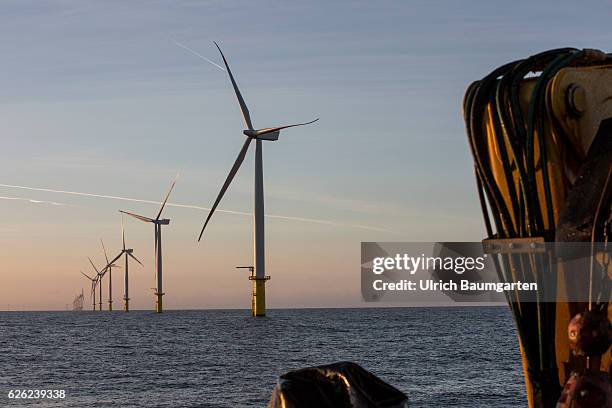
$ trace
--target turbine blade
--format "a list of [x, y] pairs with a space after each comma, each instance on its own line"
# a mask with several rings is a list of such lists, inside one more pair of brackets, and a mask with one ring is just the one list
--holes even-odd
[[121, 216], [121, 228], [122, 240], [123, 250], [125, 250], [126, 249], [125, 238], [124, 224], [123, 213]]
[[116, 265], [114, 265], [114, 262], [118, 260], [122, 256], [123, 252], [122, 250], [112, 261], [110, 261], [107, 265], [107, 266], [111, 266], [115, 268], [121, 268], [120, 266]]
[[233, 87], [239, 103], [246, 125], [249, 130], [254, 130], [253, 127], [248, 108], [243, 98], [239, 89], [225, 57], [218, 44], [214, 42], [215, 45], [219, 51], [221, 55], [230, 78]]
[[129, 215], [135, 218], [145, 222], [154, 222], [154, 219], [153, 219], [136, 214], [121, 210], [120, 211], [121, 213]]
[[224, 195], [231, 182], [239, 169], [244, 160], [246, 154], [248, 150], [252, 138], [247, 138], [238, 156], [225, 181], [207, 217], [198, 239], [200, 241], [206, 227], [219, 203]]
[[100, 239], [102, 246], [104, 254], [107, 264], [108, 266], [109, 262], [109, 261], [106, 250], [105, 251], [105, 247], [102, 239]]
[[88, 257], [88, 259], [90, 263], [93, 268], [97, 273], [99, 276], [100, 272], [99, 270], [98, 272], [98, 270], [95, 266], [92, 260]]
[[161, 216], [163, 210], [172, 191], [175, 185], [178, 178], [178, 173], [173, 180], [171, 184], [170, 188], [163, 202], [159, 212], [155, 220], [159, 220]]
[[93, 278], [81, 271], [80, 272], [80, 273], [92, 281], [94, 281], [94, 278]]
[[316, 119], [308, 122], [296, 124], [281, 126], [280, 127], [266, 128], [260, 129], [256, 131], [256, 136], [259, 136], [264, 134], [271, 133], [279, 131], [283, 129], [311, 124], [318, 121], [320, 119], [318, 118]]
[[136, 258], [132, 253], [127, 253], [129, 257], [130, 256], [132, 258], [142, 266], [144, 266], [141, 261]]

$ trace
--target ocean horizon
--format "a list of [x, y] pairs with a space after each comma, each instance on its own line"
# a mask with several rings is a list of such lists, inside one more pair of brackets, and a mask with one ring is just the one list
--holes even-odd
[[[449, 306], [449, 304], [423, 304], [407, 305], [363, 306], [337, 307], [267, 307], [266, 311], [315, 310], [335, 310], [339, 309], [343, 310], [382, 309], [410, 309], [433, 308], [443, 308], [490, 307], [497, 307], [506, 308], [509, 306], [505, 303], [485, 302], [463, 302], [456, 306]], [[86, 303], [82, 310], [62, 309], [0, 309], [0, 313], [19, 312], [45, 313], [62, 312], [78, 313], [79, 312], [93, 312], [92, 307], [88, 308]], [[173, 308], [165, 307], [163, 313], [170, 312], [179, 312], [183, 311], [187, 312], [196, 311], [243, 311], [250, 316], [251, 312], [250, 308], [241, 307], [213, 308]], [[111, 311], [107, 309], [109, 303], [103, 303], [103, 312], [120, 313], [124, 313], [123, 306], [118, 300], [114, 302], [116, 308]], [[156, 314], [154, 308], [133, 308], [130, 304], [130, 310], [128, 314], [132, 312], [151, 312]], [[99, 312], [98, 308], [94, 311]]]

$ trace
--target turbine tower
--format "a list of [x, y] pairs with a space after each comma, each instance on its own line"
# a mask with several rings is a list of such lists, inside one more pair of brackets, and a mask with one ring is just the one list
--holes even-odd
[[109, 280], [108, 301], [108, 310], [111, 311], [113, 310], [112, 305], [113, 302], [112, 297], [112, 269], [113, 267], [117, 268], [121, 268], [119, 266], [114, 264], [114, 260], [111, 262], [109, 262], [109, 259], [102, 239], [100, 239], [107, 264], [103, 270], [108, 271], [109, 277], [108, 282]]
[[93, 301], [93, 309], [95, 312], [96, 308], [96, 295], [95, 291], [98, 281], [98, 276], [97, 274], [95, 278], [93, 278], [81, 271], [79, 272], [91, 281], [91, 290], [90, 297], [92, 297]]
[[137, 262], [142, 266], [144, 265], [133, 255], [133, 249], [129, 248], [126, 248], [124, 227], [123, 220], [123, 215], [121, 221], [122, 243], [122, 249], [118, 255], [111, 261], [111, 265], [121, 257], [121, 256], [125, 256], [125, 262], [124, 285], [124, 311], [127, 312], [129, 311], [129, 277], [128, 273], [129, 261], [129, 257], [133, 258]]
[[254, 260], [255, 276], [250, 278], [253, 282], [253, 299], [252, 316], [265, 316], [265, 283], [270, 277], [265, 275], [265, 247], [264, 204], [263, 178], [262, 141], [278, 141], [280, 131], [287, 128], [306, 125], [316, 122], [318, 118], [309, 122], [270, 128], [254, 129], [247, 106], [241, 94], [225, 57], [217, 43], [214, 43], [221, 55], [239, 104], [247, 129], [242, 132], [246, 137], [244, 144], [221, 189], [210, 211], [199, 236], [198, 241], [200, 241], [205, 229], [218, 205], [238, 170], [243, 162], [251, 142], [255, 139], [255, 165], [254, 196]]
[[163, 305], [162, 298], [164, 294], [163, 290], [162, 269], [162, 244], [161, 229], [162, 225], [168, 225], [171, 221], [168, 219], [162, 219], [160, 218], [169, 197], [176, 183], [177, 177], [175, 177], [155, 219], [150, 218], [133, 213], [120, 210], [120, 212], [131, 216], [141, 221], [152, 223], [154, 224], [155, 246], [155, 260], [156, 278], [157, 284], [155, 289], [156, 303], [156, 313], [162, 313], [163, 309]]

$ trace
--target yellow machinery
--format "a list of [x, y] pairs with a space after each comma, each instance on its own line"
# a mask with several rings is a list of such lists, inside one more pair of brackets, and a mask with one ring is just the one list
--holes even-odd
[[[608, 272], [604, 276], [609, 280], [612, 275], [608, 242], [612, 210], [612, 55], [600, 51], [565, 48], [549, 51], [504, 65], [467, 89], [463, 106], [467, 133], [474, 159], [477, 185], [489, 241], [511, 244], [525, 239], [534, 242], [553, 242], [600, 243], [591, 257], [596, 267]], [[545, 276], [541, 279], [556, 279], [555, 285], [559, 301], [526, 303], [509, 299], [517, 328], [530, 407], [569, 407], [585, 405], [556, 405], [559, 399], [568, 389], [572, 372], [597, 371], [598, 375], [610, 370], [610, 350], [595, 358], [572, 353], [571, 332], [568, 338], [568, 325], [573, 316], [591, 309], [607, 311], [607, 326], [612, 310], [609, 306], [610, 292], [589, 293], [588, 302], [567, 301], [567, 293], [579, 287], [592, 287], [592, 277], [586, 270], [579, 276], [561, 270], [554, 276]]]

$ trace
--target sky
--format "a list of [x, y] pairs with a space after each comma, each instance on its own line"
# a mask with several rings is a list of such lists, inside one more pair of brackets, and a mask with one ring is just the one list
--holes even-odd
[[[277, 142], [264, 142], [266, 230], [267, 296], [269, 307], [360, 307], [360, 241], [479, 241], [484, 235], [461, 113], [461, 99], [467, 86], [503, 63], [563, 45], [610, 51], [612, 1], [592, 1], [586, 8], [573, 1], [456, 2], [448, 1], [347, 2], [151, 1], [5, 1], [0, 12], [0, 213], [0, 310], [62, 310], [88, 283], [78, 271], [91, 272], [87, 257], [102, 265], [101, 237], [112, 255], [120, 251], [120, 209], [154, 217], [174, 175], [180, 176], [165, 215], [171, 222], [164, 230], [164, 303], [167, 308], [249, 308], [251, 288], [246, 273], [233, 267], [252, 264], [253, 149], [225, 197], [215, 215], [201, 243], [196, 240], [204, 220], [244, 140], [242, 118], [226, 74], [175, 44], [181, 43], [218, 64], [222, 62], [212, 42], [217, 41], [226, 54], [257, 128], [320, 119], [316, 124], [284, 131]], [[132, 308], [153, 309], [153, 226], [125, 218], [127, 242], [145, 266], [130, 266]], [[121, 270], [113, 273], [115, 307], [119, 306], [123, 290]], [[146, 202], [120, 200], [96, 195], [129, 198]], [[82, 195], [52, 192], [48, 189], [90, 194]]]

